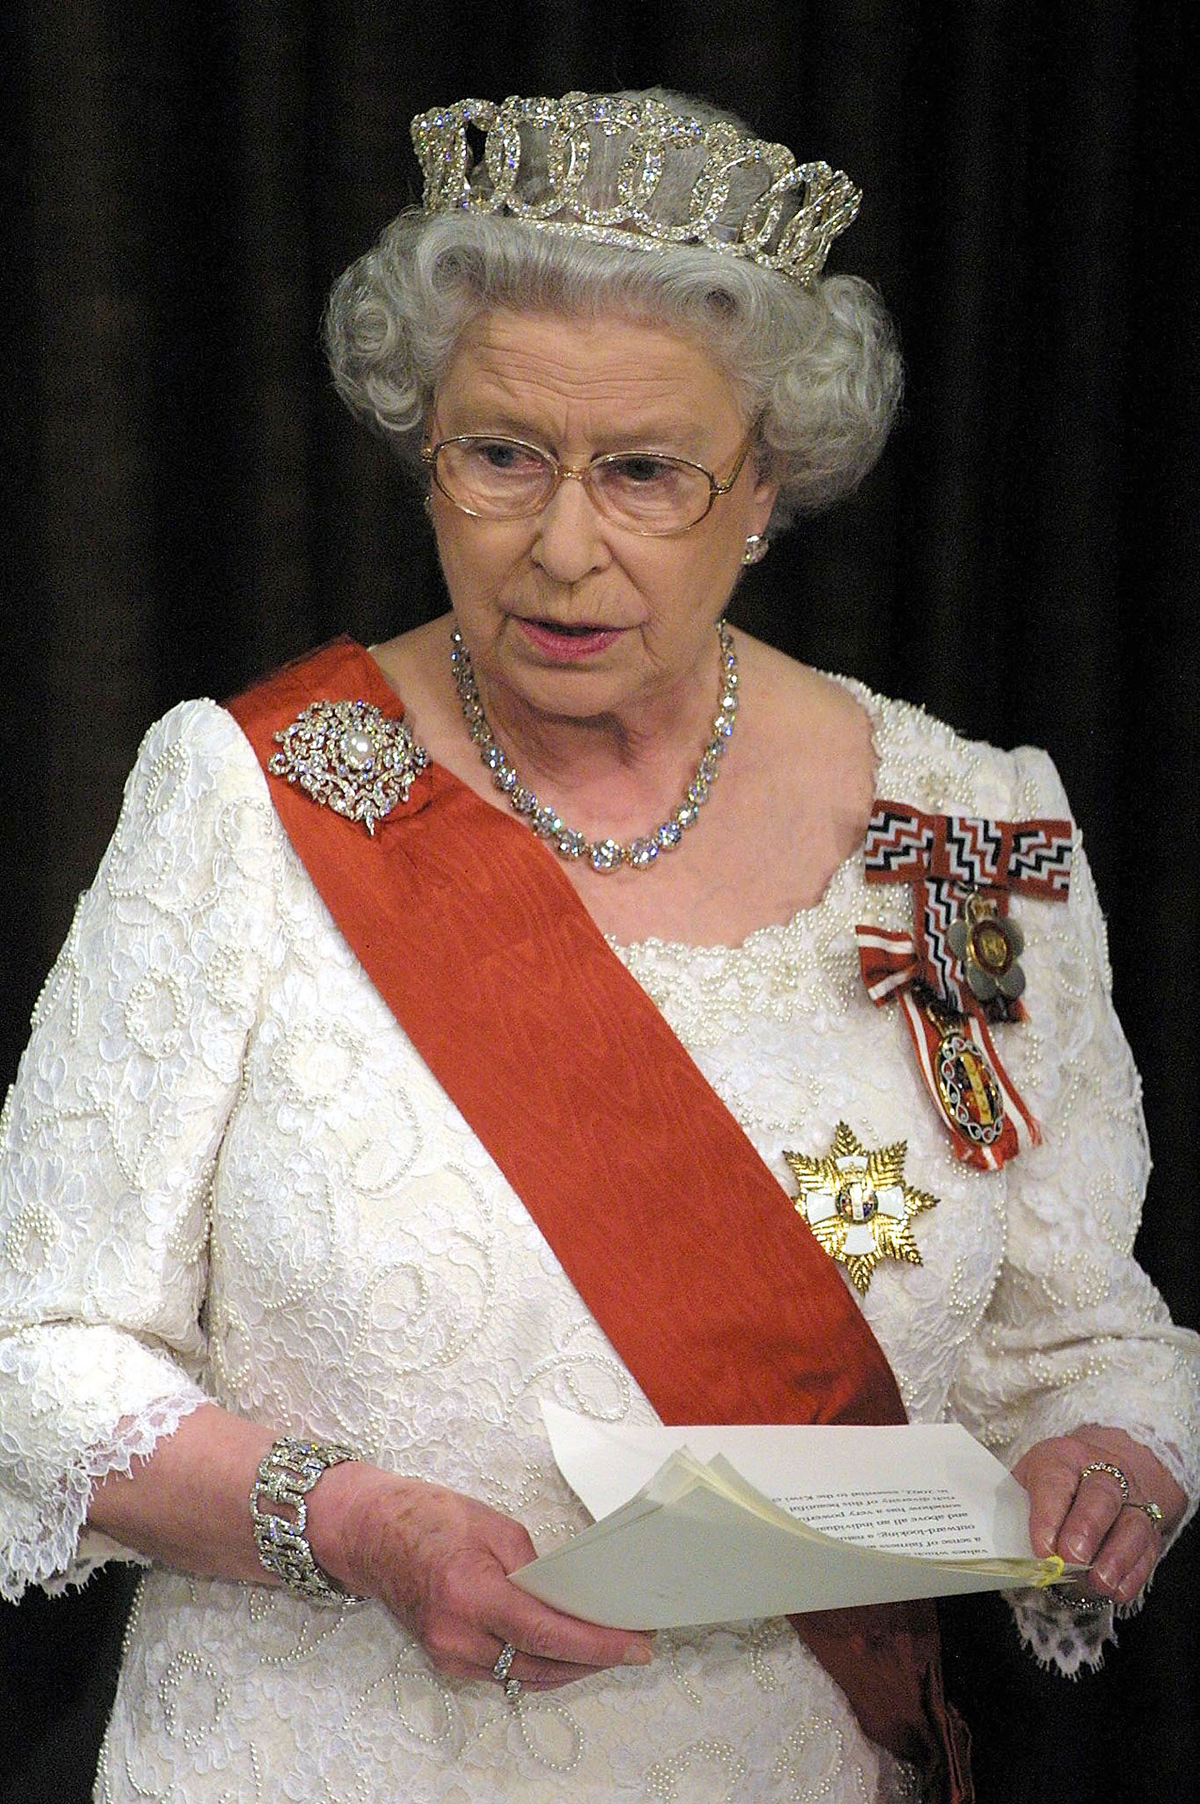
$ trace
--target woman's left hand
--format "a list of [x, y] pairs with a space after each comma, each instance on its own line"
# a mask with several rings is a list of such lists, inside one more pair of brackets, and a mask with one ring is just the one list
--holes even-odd
[[[1070, 1435], [1038, 1442], [1017, 1464], [1013, 1474], [1030, 1493], [1030, 1537], [1036, 1555], [1057, 1554], [1070, 1564], [1091, 1567], [1080, 1583], [1085, 1594], [1127, 1605], [1141, 1592], [1157, 1563], [1165, 1539], [1179, 1523], [1187, 1503], [1185, 1495], [1165, 1467], [1143, 1446], [1120, 1430], [1087, 1424]], [[1117, 1468], [1127, 1478], [1128, 1500], [1124, 1499], [1118, 1478], [1096, 1466]], [[1155, 1504], [1162, 1514], [1161, 1523], [1138, 1505]]]

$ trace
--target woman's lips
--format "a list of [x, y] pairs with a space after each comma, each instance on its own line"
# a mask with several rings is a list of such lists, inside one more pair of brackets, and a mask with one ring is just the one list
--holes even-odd
[[566, 625], [538, 619], [518, 617], [518, 624], [527, 641], [542, 654], [561, 662], [575, 662], [584, 660], [604, 650], [619, 638], [623, 629], [589, 625]]

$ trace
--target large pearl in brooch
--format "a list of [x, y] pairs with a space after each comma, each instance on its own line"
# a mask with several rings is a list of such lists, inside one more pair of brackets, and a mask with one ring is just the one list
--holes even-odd
[[360, 728], [352, 728], [343, 735], [340, 749], [343, 761], [351, 770], [360, 771], [367, 769], [373, 761], [375, 748], [373, 739], [369, 732]]

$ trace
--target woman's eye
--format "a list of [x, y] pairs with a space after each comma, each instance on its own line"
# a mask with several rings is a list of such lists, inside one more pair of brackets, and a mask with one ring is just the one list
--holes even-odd
[[675, 467], [667, 461], [648, 455], [639, 454], [612, 459], [607, 467], [615, 479], [637, 486], [670, 481], [676, 474]]
[[471, 447], [471, 459], [490, 471], [501, 473], [530, 474], [538, 472], [543, 468], [543, 460], [532, 450], [510, 441], [499, 440], [495, 441], [480, 441]]

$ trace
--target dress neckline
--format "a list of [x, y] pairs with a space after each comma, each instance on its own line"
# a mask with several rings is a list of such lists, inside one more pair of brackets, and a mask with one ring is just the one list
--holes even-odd
[[[605, 934], [606, 943], [623, 958], [634, 958], [646, 953], [671, 957], [721, 955], [728, 957], [740, 955], [754, 956], [761, 947], [796, 934], [801, 928], [817, 926], [833, 906], [851, 875], [860, 872], [865, 842], [860, 842], [833, 870], [817, 902], [798, 909], [782, 921], [762, 923], [736, 942], [710, 942], [701, 944], [651, 935], [627, 942]], [[884, 699], [856, 678], [830, 672], [819, 673], [850, 691], [868, 716], [876, 771], [875, 796], [887, 793], [881, 783], [887, 759], [884, 742], [887, 726]]]
[[[645, 952], [678, 956], [748, 953], [778, 937], [794, 933], [802, 924], [817, 923], [830, 906], [832, 895], [842, 887], [849, 872], [859, 867], [863, 856], [862, 841], [833, 869], [818, 901], [797, 910], [783, 921], [762, 923], [736, 942], [705, 942], [678, 941], [654, 935], [628, 941], [604, 934], [607, 945], [624, 958]], [[875, 795], [885, 793], [880, 782], [886, 762], [881, 744], [886, 728], [883, 699], [858, 679], [835, 672], [818, 673], [849, 691], [868, 716], [876, 772]], [[404, 714], [404, 700], [390, 683], [372, 650], [347, 636], [347, 642], [360, 652], [374, 677]], [[462, 784], [462, 779], [439, 763], [437, 769], [454, 784]]]

